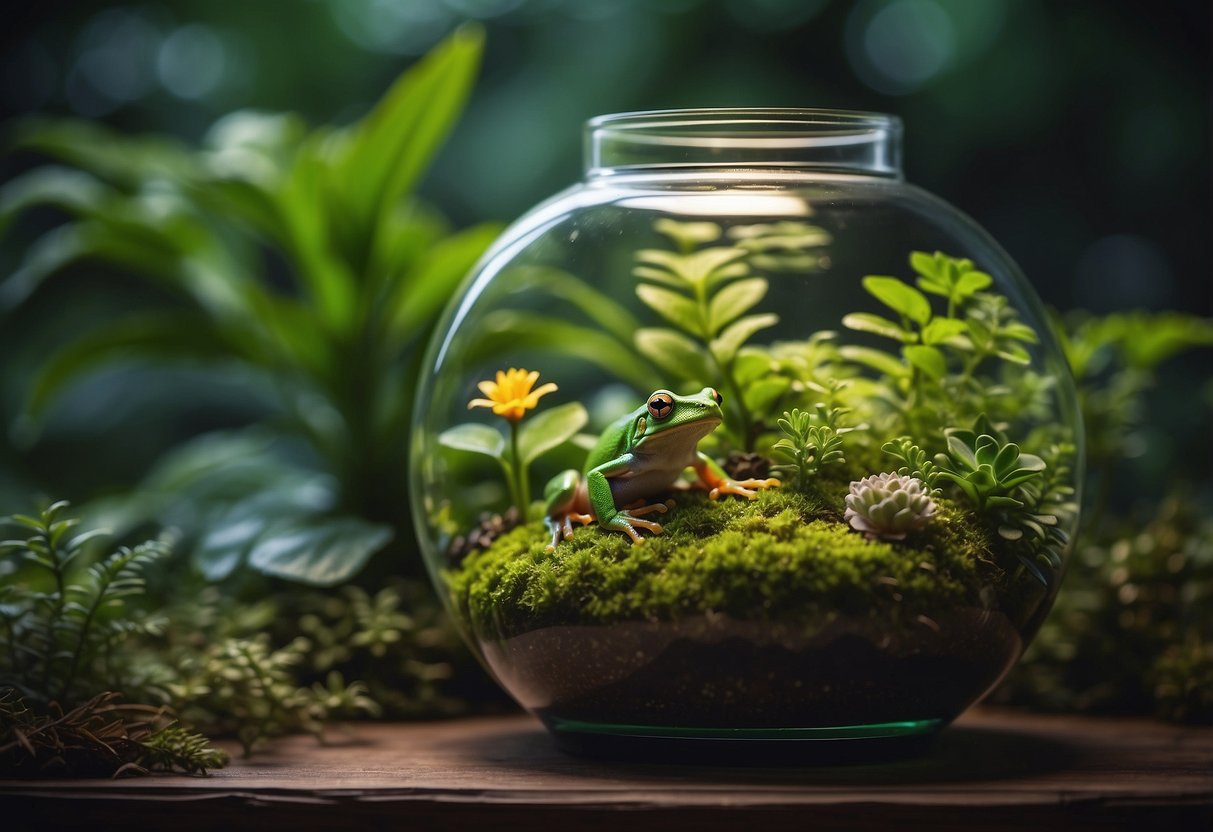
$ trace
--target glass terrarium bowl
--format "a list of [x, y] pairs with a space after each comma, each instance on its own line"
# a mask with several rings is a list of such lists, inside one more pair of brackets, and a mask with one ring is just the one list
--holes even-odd
[[807, 110], [700, 110], [612, 115], [588, 122], [585, 180], [525, 214], [487, 253], [437, 326], [416, 408], [411, 478], [419, 534], [433, 579], [465, 637], [499, 683], [571, 747], [652, 740], [869, 741], [930, 736], [991, 690], [1019, 657], [1055, 598], [1074, 525], [1082, 442], [1072, 382], [1038, 300], [1009, 256], [969, 218], [901, 178], [898, 119], [878, 114]]

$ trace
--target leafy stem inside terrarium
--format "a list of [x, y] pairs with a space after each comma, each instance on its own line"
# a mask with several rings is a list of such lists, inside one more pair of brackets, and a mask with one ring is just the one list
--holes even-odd
[[[976, 384], [975, 373], [991, 357], [1018, 366], [1028, 366], [1032, 360], [1023, 345], [1040, 340], [1033, 329], [1020, 321], [1004, 296], [984, 291], [993, 280], [967, 259], [952, 257], [943, 253], [912, 252], [909, 258], [917, 287], [893, 276], [870, 275], [862, 279], [863, 288], [897, 317], [891, 318], [868, 312], [854, 312], [843, 317], [844, 327], [895, 341], [899, 344], [900, 370], [886, 352], [855, 346], [842, 349], [845, 357], [882, 373], [892, 394], [886, 398], [897, 403], [906, 431], [916, 437], [935, 433], [950, 423], [972, 418], [983, 409], [992, 384]], [[945, 298], [946, 314], [937, 315], [928, 295]]]
[[633, 274], [640, 282], [635, 291], [641, 301], [674, 327], [646, 327], [635, 333], [637, 350], [670, 376], [681, 381], [711, 383], [723, 389], [727, 396], [725, 404], [726, 428], [740, 448], [751, 451], [756, 437], [755, 420], [737, 377], [735, 363], [740, 349], [758, 332], [777, 324], [780, 317], [771, 313], [750, 313], [767, 295], [770, 281], [753, 273], [757, 266], [769, 271], [806, 270], [824, 265], [824, 258], [809, 249], [826, 245], [830, 236], [822, 230], [799, 221], [734, 227], [727, 231], [713, 222], [680, 222], [666, 218], [655, 221], [654, 230], [670, 239], [677, 250], [645, 249], [636, 252]]

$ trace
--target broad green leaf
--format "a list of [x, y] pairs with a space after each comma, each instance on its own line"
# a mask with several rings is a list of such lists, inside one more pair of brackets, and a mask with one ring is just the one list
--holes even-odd
[[519, 427], [519, 454], [526, 465], [534, 462], [539, 456], [571, 439], [588, 421], [588, 414], [584, 406], [577, 402], [571, 402], [538, 412], [524, 420]]
[[947, 286], [941, 268], [941, 264], [938, 253], [932, 254], [920, 251], [913, 251], [910, 256], [910, 264], [914, 271], [935, 283]]
[[755, 334], [763, 329], [776, 325], [779, 321], [778, 315], [770, 313], [744, 317], [732, 323], [711, 342], [710, 349], [717, 359], [723, 363], [731, 361], [741, 347]]
[[510, 309], [500, 309], [489, 313], [484, 317], [464, 357], [469, 364], [492, 363], [500, 366], [504, 356], [511, 356], [531, 350], [586, 362], [639, 389], [653, 389], [654, 382], [658, 382], [651, 366], [635, 353], [631, 345], [622, 343], [596, 328], [571, 323], [563, 318]]
[[861, 346], [845, 345], [839, 348], [840, 355], [847, 360], [864, 365], [892, 378], [899, 378], [909, 375], [909, 368], [899, 358], [884, 351]]
[[0, 235], [15, 216], [36, 206], [49, 205], [76, 215], [88, 215], [100, 210], [105, 201], [111, 197], [110, 189], [90, 174], [81, 171], [58, 166], [48, 165], [30, 171], [12, 179], [0, 187]]
[[736, 281], [726, 285], [715, 294], [709, 303], [708, 314], [708, 325], [709, 331], [713, 336], [732, 321], [744, 314], [760, 302], [767, 293], [768, 283], [765, 278], [756, 277]]
[[401, 197], [412, 191], [461, 113], [478, 69], [483, 45], [483, 29], [475, 24], [460, 27], [398, 79], [370, 113], [354, 128], [340, 164], [353, 209], [373, 228]]
[[332, 586], [348, 580], [360, 571], [370, 557], [391, 541], [393, 534], [390, 527], [351, 517], [332, 517], [285, 520], [272, 524], [260, 537], [249, 553], [248, 560], [250, 567], [262, 573], [316, 586]]
[[691, 299], [671, 290], [646, 284], [636, 286], [636, 294], [648, 306], [664, 318], [685, 331], [702, 336], [704, 332], [703, 323], [700, 319], [699, 309]]
[[709, 383], [716, 377], [711, 369], [710, 358], [697, 342], [675, 331], [663, 328], [644, 328], [635, 332], [635, 344], [638, 351], [666, 374], [676, 379]]
[[326, 208], [334, 203], [327, 190], [328, 171], [326, 165], [325, 136], [317, 132], [300, 148], [295, 165], [284, 184], [279, 203], [288, 239], [288, 250], [294, 262], [294, 273], [301, 281], [321, 320], [334, 333], [345, 333], [354, 322], [357, 288], [350, 262], [342, 258], [334, 246], [333, 221]]
[[464, 423], [445, 430], [438, 437], [439, 444], [449, 448], [476, 453], [500, 459], [505, 450], [505, 439], [497, 429], [481, 423]]
[[932, 313], [929, 301], [920, 291], [896, 278], [880, 276], [866, 276], [861, 283], [867, 291], [891, 309], [922, 325], [929, 321]]
[[933, 319], [922, 329], [922, 340], [924, 344], [930, 345], [943, 343], [956, 336], [968, 331], [968, 326], [964, 321], [953, 318], [938, 317]]
[[[713, 247], [686, 255], [669, 252], [661, 252], [662, 257], [652, 250], [639, 253], [638, 260], [662, 266], [693, 284], [713, 283], [723, 279], [742, 276], [748, 271], [744, 263], [736, 262], [746, 255], [746, 251], [740, 248], [724, 247]], [[640, 256], [647, 255], [647, 259]]]
[[209, 361], [219, 360], [231, 355], [230, 344], [209, 326], [206, 320], [196, 315], [163, 312], [159, 314], [126, 318], [103, 325], [72, 342], [53, 355], [40, 369], [32, 385], [28, 401], [28, 415], [35, 419], [41, 416], [47, 406], [64, 387], [97, 368], [113, 361], [124, 359], [159, 361], [186, 357]]
[[1023, 366], [1027, 366], [1031, 364], [1031, 356], [1025, 349], [1018, 345], [1010, 345], [998, 351], [997, 355], [1004, 360]]
[[532, 289], [541, 290], [545, 295], [563, 300], [573, 306], [618, 340], [625, 343], [630, 341], [639, 324], [635, 317], [622, 305], [585, 281], [559, 269], [544, 266], [532, 267], [521, 266], [510, 269], [508, 279], [515, 292], [524, 293]]
[[843, 317], [842, 324], [849, 329], [878, 335], [905, 343], [912, 343], [917, 340], [917, 336], [903, 328], [899, 324], [880, 316], [868, 313], [852, 313]]
[[197, 162], [184, 147], [169, 139], [158, 136], [128, 136], [93, 121], [67, 118], [61, 119], [35, 117], [23, 120], [10, 131], [8, 138], [10, 147], [38, 151], [131, 191], [143, 186], [151, 179], [178, 180], [192, 176]]
[[769, 377], [758, 381], [748, 386], [743, 392], [743, 400], [748, 410], [758, 414], [767, 413], [791, 386], [791, 379], [784, 377]]
[[289, 518], [298, 524], [331, 506], [332, 496], [325, 484], [327, 477], [305, 477], [271, 485], [243, 498], [233, 493], [231, 503], [206, 521], [206, 531], [191, 554], [191, 563], [210, 581], [222, 580], [238, 567], [246, 563], [253, 548], [269, 526]]
[[1005, 325], [1000, 329], [1000, 334], [1005, 337], [1020, 341], [1027, 343], [1038, 343], [1039, 339], [1035, 330], [1031, 327], [1025, 324], [1017, 322], [1013, 322]]
[[954, 295], [958, 298], [965, 298], [990, 286], [993, 281], [989, 274], [978, 271], [970, 271], [961, 275], [954, 288]]
[[676, 288], [684, 289], [690, 285], [680, 276], [665, 269], [641, 264], [633, 268], [633, 276], [642, 280], [648, 280]]
[[931, 378], [937, 380], [943, 377], [947, 371], [945, 358], [941, 352], [933, 346], [913, 345], [903, 346], [903, 353], [909, 363], [920, 369]]
[[250, 183], [267, 192], [274, 192], [290, 170], [295, 154], [308, 135], [303, 119], [293, 113], [272, 113], [250, 110], [238, 110], [222, 117], [209, 129], [203, 140], [203, 160], [207, 174], [216, 179]]
[[681, 222], [666, 218], [662, 218], [655, 221], [653, 225], [655, 231], [668, 237], [678, 245], [687, 249], [691, 249], [698, 245], [714, 242], [721, 236], [721, 228], [719, 224], [711, 222]]
[[449, 236], [435, 243], [421, 260], [403, 276], [395, 280], [385, 304], [384, 314], [388, 318], [391, 335], [403, 344], [411, 343], [420, 333], [428, 332], [435, 318], [451, 297], [456, 289], [500, 232], [500, 227], [495, 224], [483, 224]]
[[[732, 374], [735, 381], [743, 387], [776, 371], [779, 367], [765, 348], [741, 348], [737, 352], [732, 364]], [[717, 346], [713, 344], [714, 352]]]

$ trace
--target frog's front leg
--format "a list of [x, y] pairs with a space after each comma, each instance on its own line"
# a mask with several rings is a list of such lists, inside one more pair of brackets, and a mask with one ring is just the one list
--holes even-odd
[[609, 481], [610, 476], [631, 470], [634, 460], [633, 454], [627, 454], [593, 469], [587, 474], [587, 490], [591, 508], [603, 528], [627, 533], [635, 545], [645, 540], [636, 529], [644, 529], [655, 535], [662, 533], [663, 528], [660, 524], [642, 519], [644, 515], [656, 512], [663, 513], [669, 509], [667, 503], [658, 503], [629, 510], [620, 510], [616, 508]]
[[703, 452], [699, 451], [692, 465], [699, 479], [699, 486], [709, 492], [709, 499], [715, 500], [723, 494], [735, 494], [753, 500], [757, 495], [756, 489], [763, 489], [777, 487], [781, 484], [780, 480], [775, 478], [759, 479], [731, 480], [719, 465]]

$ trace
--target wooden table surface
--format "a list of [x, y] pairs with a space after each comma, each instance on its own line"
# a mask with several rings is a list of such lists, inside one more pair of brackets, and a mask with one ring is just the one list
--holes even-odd
[[364, 724], [333, 734], [323, 746], [308, 736], [283, 739], [249, 761], [240, 760], [208, 777], [161, 776], [107, 781], [0, 781], [0, 828], [14, 832], [26, 829], [266, 829], [441, 828], [586, 830], [739, 829], [750, 823], [769, 829], [884, 828], [908, 824], [930, 829], [1095, 828], [1148, 826], [1164, 830], [1213, 828], [1213, 728], [1185, 728], [1144, 720], [1038, 716], [978, 708], [942, 734], [929, 754], [910, 760], [837, 766], [734, 766], [586, 760], [560, 753], [537, 722], [523, 715], [416, 724]]

